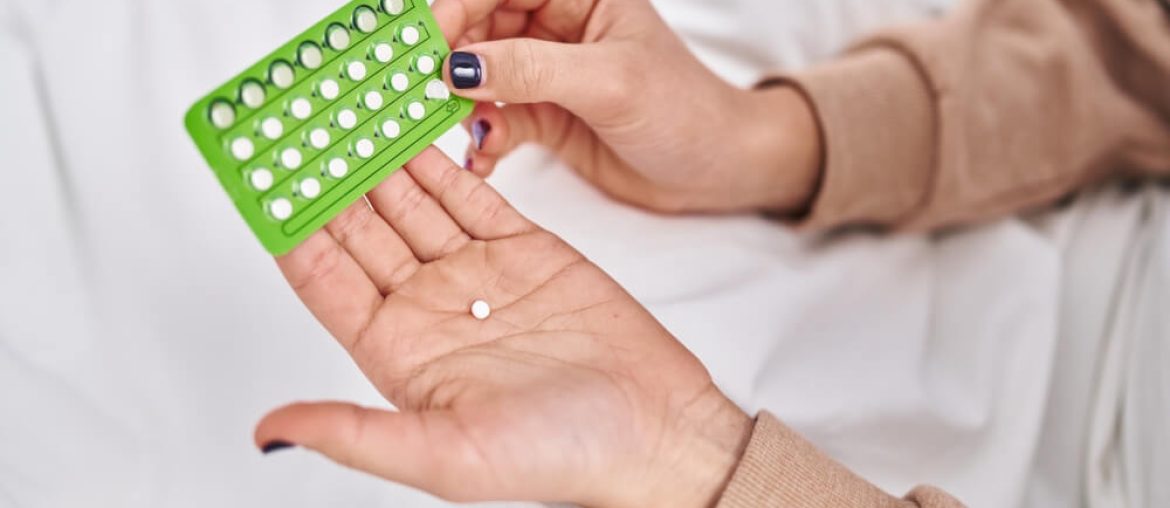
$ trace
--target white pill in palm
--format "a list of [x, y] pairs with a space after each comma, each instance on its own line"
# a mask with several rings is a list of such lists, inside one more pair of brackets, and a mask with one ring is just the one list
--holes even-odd
[[298, 191], [301, 196], [306, 199], [314, 199], [320, 195], [321, 191], [321, 184], [316, 178], [307, 178], [302, 180], [298, 186]]
[[374, 144], [371, 140], [362, 138], [355, 143], [355, 152], [357, 156], [363, 159], [367, 159], [373, 156], [376, 148]]
[[355, 112], [349, 109], [343, 109], [337, 113], [336, 120], [337, 125], [342, 129], [347, 130], [353, 129], [356, 125], [357, 121], [357, 117]]
[[329, 145], [331, 138], [327, 130], [322, 128], [318, 128], [311, 131], [309, 135], [309, 142], [312, 147], [319, 150], [324, 149]]
[[232, 154], [237, 160], [242, 161], [249, 159], [253, 156], [255, 147], [253, 143], [250, 139], [241, 137], [232, 141], [230, 148]]
[[397, 73], [391, 76], [390, 83], [392, 89], [398, 92], [405, 92], [409, 87], [409, 77], [403, 73]]
[[292, 116], [299, 120], [304, 120], [310, 117], [312, 113], [312, 105], [306, 98], [297, 98], [292, 101], [289, 109]]
[[492, 309], [486, 301], [482, 300], [477, 300], [472, 303], [470, 310], [473, 317], [478, 320], [482, 321], [490, 317]]
[[282, 136], [284, 127], [282, 122], [278, 118], [270, 117], [262, 121], [261, 126], [261, 132], [264, 137], [271, 140], [276, 140]]
[[318, 92], [323, 99], [331, 101], [336, 99], [339, 95], [340, 89], [338, 82], [332, 79], [325, 79], [318, 85]]

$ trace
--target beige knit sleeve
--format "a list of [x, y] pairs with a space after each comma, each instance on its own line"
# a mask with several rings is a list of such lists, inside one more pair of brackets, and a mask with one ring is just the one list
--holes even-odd
[[742, 459], [717, 505], [718, 508], [762, 508], [775, 507], [796, 508], [905, 507], [946, 508], [962, 507], [963, 504], [938, 489], [927, 487], [917, 488], [904, 499], [895, 498], [869, 483], [822, 453], [767, 412], [759, 414], [750, 440]]
[[987, 219], [1047, 204], [1091, 182], [1115, 174], [1170, 174], [1170, 16], [1158, 0], [978, 0], [965, 2], [945, 18], [887, 31], [860, 43], [843, 56], [806, 72], [778, 78], [804, 92], [816, 111], [825, 144], [825, 163], [818, 192], [801, 222], [815, 229], [862, 223], [920, 230]]

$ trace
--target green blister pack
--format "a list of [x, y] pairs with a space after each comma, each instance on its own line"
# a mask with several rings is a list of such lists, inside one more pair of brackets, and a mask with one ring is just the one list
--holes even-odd
[[441, 65], [450, 51], [425, 0], [357, 0], [347, 4], [197, 102], [186, 114], [185, 124], [189, 134], [241, 214], [266, 249], [274, 255], [286, 254], [470, 114], [475, 103], [452, 95], [442, 79]]

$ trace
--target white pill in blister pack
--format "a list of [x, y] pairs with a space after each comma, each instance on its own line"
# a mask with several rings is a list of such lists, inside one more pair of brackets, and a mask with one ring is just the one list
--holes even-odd
[[298, 186], [298, 192], [300, 196], [306, 199], [315, 199], [321, 194], [321, 184], [317, 179], [309, 177], [301, 181]]
[[254, 154], [254, 150], [255, 148], [253, 143], [249, 138], [240, 137], [232, 141], [230, 148], [231, 153], [237, 160], [242, 161], [250, 159]]
[[324, 79], [318, 86], [318, 94], [324, 99], [330, 101], [334, 100], [340, 95], [340, 88], [338, 82], [332, 79]]
[[360, 61], [353, 61], [346, 65], [346, 76], [353, 81], [360, 81], [366, 78], [367, 72], [366, 65]]
[[435, 59], [431, 56], [427, 55], [422, 55], [416, 61], [415, 66], [417, 71], [423, 74], [430, 74], [435, 71], [436, 63]]
[[355, 143], [354, 148], [355, 154], [362, 159], [367, 159], [373, 156], [376, 148], [374, 143], [370, 140], [364, 138], [359, 140]]
[[374, 111], [380, 109], [383, 105], [383, 97], [378, 91], [370, 91], [365, 94], [363, 98], [363, 103], [367, 109]]
[[281, 152], [280, 157], [281, 164], [285, 169], [294, 170], [300, 167], [303, 162], [303, 156], [300, 151], [294, 148], [287, 148]]
[[393, 58], [394, 53], [393, 48], [390, 44], [384, 43], [380, 43], [375, 45], [373, 53], [375, 60], [383, 64], [389, 63]]
[[247, 81], [241, 85], [240, 95], [240, 99], [243, 104], [249, 108], [254, 109], [261, 107], [266, 99], [266, 94], [263, 85], [255, 81]]
[[253, 170], [249, 174], [249, 182], [252, 187], [258, 191], [265, 191], [271, 188], [274, 182], [274, 178], [272, 172], [265, 168], [258, 168]]
[[348, 173], [349, 169], [348, 163], [342, 158], [334, 158], [327, 163], [326, 170], [327, 174], [331, 177], [338, 179], [345, 177]]
[[262, 121], [260, 130], [262, 135], [269, 140], [277, 140], [283, 135], [284, 129], [283, 123], [277, 118], [273, 117], [269, 117]]
[[331, 137], [328, 132], [328, 131], [322, 128], [316, 128], [309, 133], [309, 145], [319, 150], [325, 149], [330, 145]]
[[298, 50], [298, 61], [306, 68], [311, 70], [319, 68], [323, 62], [323, 55], [321, 49], [317, 44], [310, 42], [306, 42], [301, 44]]
[[230, 103], [221, 100], [214, 102], [210, 109], [210, 116], [212, 124], [219, 129], [225, 129], [231, 126], [235, 122], [236, 118], [235, 110]]
[[327, 44], [333, 49], [339, 51], [346, 49], [351, 44], [350, 36], [348, 30], [343, 26], [339, 24], [333, 24], [327, 31]]
[[428, 99], [439, 100], [447, 100], [450, 96], [450, 91], [446, 83], [441, 80], [433, 80], [427, 84], [425, 94]]
[[367, 33], [373, 33], [377, 28], [378, 23], [377, 18], [377, 13], [368, 7], [362, 6], [355, 11], [354, 18], [354, 25], [360, 32]]
[[335, 120], [338, 127], [344, 130], [349, 130], [354, 128], [357, 123], [357, 117], [355, 112], [349, 109], [343, 109], [336, 114], [336, 118]]
[[421, 120], [425, 117], [426, 113], [426, 108], [422, 103], [418, 102], [413, 102], [408, 105], [407, 109], [407, 113], [410, 118], [417, 121]]
[[312, 113], [312, 104], [306, 98], [295, 98], [290, 104], [289, 110], [291, 115], [298, 120], [304, 120], [309, 118]]
[[291, 65], [284, 61], [278, 60], [271, 65], [269, 72], [269, 78], [272, 84], [278, 88], [283, 89], [287, 89], [292, 86], [295, 80], [295, 72]]
[[344, 158], [329, 159], [329, 164], [325, 164], [325, 173], [334, 178], [345, 178], [346, 174], [350, 174], [350, 163], [346, 163]]
[[268, 209], [272, 217], [280, 221], [286, 220], [292, 216], [293, 208], [292, 202], [285, 198], [276, 198], [269, 203]]
[[399, 92], [405, 92], [409, 87], [409, 77], [404, 73], [394, 73], [390, 79], [390, 85], [393, 90]]
[[419, 30], [413, 26], [405, 26], [400, 33], [400, 41], [409, 46], [412, 46], [418, 43], [421, 37]]
[[404, 11], [404, 0], [382, 0], [381, 4], [384, 11], [389, 14], [396, 16], [400, 14]]
[[383, 122], [380, 128], [380, 131], [383, 137], [390, 139], [397, 138], [401, 132], [400, 126], [397, 121], [391, 119]]

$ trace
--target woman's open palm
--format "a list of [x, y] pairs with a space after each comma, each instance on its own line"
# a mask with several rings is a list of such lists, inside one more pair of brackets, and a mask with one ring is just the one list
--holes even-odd
[[[316, 450], [341, 463], [457, 501], [505, 499], [576, 502], [593, 505], [647, 505], [681, 497], [699, 505], [710, 501], [726, 478], [751, 421], [716, 389], [703, 366], [611, 278], [554, 235], [525, 219], [477, 176], [462, 170], [435, 149], [429, 149], [358, 203], [278, 263], [297, 294], [400, 413], [339, 403], [294, 404], [269, 414], [256, 429], [259, 446], [284, 441]], [[493, 311], [485, 321], [474, 318], [468, 309], [475, 300], [488, 301]]]

